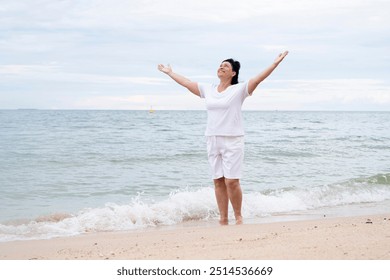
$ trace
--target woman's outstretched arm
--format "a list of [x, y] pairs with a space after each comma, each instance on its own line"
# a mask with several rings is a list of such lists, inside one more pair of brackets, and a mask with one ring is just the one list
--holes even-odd
[[166, 66], [162, 64], [159, 64], [157, 69], [166, 74], [170, 77], [176, 82], [182, 86], [186, 88], [195, 95], [200, 96], [200, 92], [198, 87], [198, 83], [190, 80], [189, 79], [174, 72], [169, 64]]
[[272, 64], [262, 72], [256, 76], [249, 80], [248, 85], [248, 90], [249, 94], [252, 94], [253, 92], [261, 82], [267, 78], [276, 68], [279, 64], [285, 57], [288, 53], [288, 51], [285, 51], [285, 52], [278, 55], [278, 56]]

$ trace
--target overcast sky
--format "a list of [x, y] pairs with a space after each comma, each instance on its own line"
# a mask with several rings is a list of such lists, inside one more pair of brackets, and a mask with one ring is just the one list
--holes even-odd
[[390, 110], [390, 0], [239, 0], [192, 0], [188, 1], [170, 0], [158, 1], [120, 0], [0, 0], [0, 109], [30, 108], [47, 109], [147, 109], [204, 109], [204, 101], [188, 92], [157, 70], [157, 63], [171, 64], [173, 70], [195, 81], [219, 83], [216, 72], [222, 59], [233, 57], [241, 62], [240, 81], [246, 81], [266, 68], [281, 51], [289, 50], [289, 54], [270, 77], [244, 103], [245, 110]]

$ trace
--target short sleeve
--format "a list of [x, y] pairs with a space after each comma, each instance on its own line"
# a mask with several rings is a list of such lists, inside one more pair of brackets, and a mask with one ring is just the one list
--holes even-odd
[[200, 94], [200, 98], [205, 98], [205, 96], [207, 84], [202, 83], [198, 83], [198, 87]]
[[248, 90], [249, 82], [247, 82], [249, 81], [245, 82], [245, 93], [246, 97], [251, 96], [252, 96], [251, 92], [250, 94]]
[[240, 89], [242, 100], [244, 100], [248, 97], [252, 95], [250, 93], [249, 95], [248, 88], [248, 84], [250, 83], [246, 82], [242, 84], [242, 88]]

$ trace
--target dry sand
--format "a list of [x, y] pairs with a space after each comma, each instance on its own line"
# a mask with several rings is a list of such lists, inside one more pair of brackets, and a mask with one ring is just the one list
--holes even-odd
[[317, 220], [238, 225], [220, 226], [164, 228], [156, 230], [89, 234], [74, 237], [56, 238], [48, 240], [16, 241], [0, 243], [0, 259], [19, 260], [41, 259], [46, 260], [70, 260], [129, 259], [140, 260], [151, 259], [155, 260], [164, 259], [172, 260], [179, 259], [195, 259], [199, 260], [212, 259], [224, 260], [229, 259], [254, 260], [254, 259], [283, 260], [295, 259], [300, 260], [337, 260], [346, 259], [379, 260], [383, 259], [390, 260], [390, 214], [383, 215], [335, 218], [325, 218]]

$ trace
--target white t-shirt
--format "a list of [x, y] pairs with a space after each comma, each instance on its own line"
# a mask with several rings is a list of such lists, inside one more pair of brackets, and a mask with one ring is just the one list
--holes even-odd
[[207, 113], [208, 113], [207, 124], [205, 135], [208, 136], [240, 136], [244, 135], [243, 120], [241, 108], [244, 101], [249, 95], [248, 90], [248, 82], [230, 85], [227, 89], [219, 93], [217, 89], [218, 85], [199, 83], [198, 86], [201, 98], [205, 98]]

